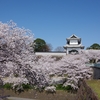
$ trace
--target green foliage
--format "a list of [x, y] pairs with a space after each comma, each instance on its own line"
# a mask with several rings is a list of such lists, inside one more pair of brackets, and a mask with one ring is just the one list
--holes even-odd
[[8, 83], [4, 84], [3, 88], [8, 89], [8, 90], [12, 89], [12, 84]]
[[34, 42], [35, 45], [34, 50], [36, 52], [43, 52], [50, 51], [50, 48], [49, 47], [43, 39], [37, 38]]
[[66, 86], [66, 87], [61, 84], [57, 84], [59, 85], [56, 85], [56, 89], [59, 90], [71, 91], [72, 89], [72, 87], [70, 85]]
[[23, 89], [26, 90], [33, 89], [31, 88], [33, 87], [28, 84], [22, 84]]
[[[5, 84], [4, 84], [3, 88], [8, 89], [8, 90], [12, 89], [12, 85], [14, 84], [7, 83]], [[22, 84], [23, 89], [26, 90], [33, 89], [31, 88], [33, 87], [28, 84]]]
[[63, 88], [62, 84], [58, 84], [56, 87], [57, 90], [63, 90]]
[[46, 44], [46, 42], [42, 39], [38, 38], [34, 41], [35, 45], [35, 52], [43, 52], [44, 51], [44, 47]]
[[93, 44], [89, 47], [86, 49], [93, 49], [100, 50], [100, 45], [96, 43]]

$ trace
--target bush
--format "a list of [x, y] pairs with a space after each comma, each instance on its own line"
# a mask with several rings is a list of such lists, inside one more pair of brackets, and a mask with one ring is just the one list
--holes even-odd
[[26, 90], [33, 89], [31, 88], [33, 87], [28, 84], [22, 84], [23, 89]]
[[8, 89], [8, 90], [12, 89], [12, 84], [8, 83], [4, 84], [3, 88]]
[[[25, 90], [32, 89], [32, 88], [33, 87], [28, 84], [22, 84], [23, 89]], [[8, 89], [8, 90], [12, 89], [12, 84], [8, 83], [4, 84], [3, 88]]]
[[73, 88], [69, 85], [65, 87], [61, 84], [57, 84], [59, 85], [56, 85], [56, 89], [58, 90], [62, 90], [71, 91], [72, 89]]

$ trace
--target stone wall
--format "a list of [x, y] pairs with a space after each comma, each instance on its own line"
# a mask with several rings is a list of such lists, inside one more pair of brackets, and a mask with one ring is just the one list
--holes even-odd
[[87, 84], [85, 81], [81, 81], [80, 83], [80, 87], [78, 91], [76, 96], [76, 100], [99, 100], [95, 94], [92, 90]]

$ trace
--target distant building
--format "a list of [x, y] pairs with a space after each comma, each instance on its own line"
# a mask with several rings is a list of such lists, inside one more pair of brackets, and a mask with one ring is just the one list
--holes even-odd
[[65, 40], [67, 40], [67, 44], [64, 46], [63, 46], [66, 51], [66, 54], [71, 54], [71, 53], [75, 54], [79, 52], [80, 49], [84, 49], [84, 47], [81, 43], [81, 38], [80, 38], [75, 35], [74, 35], [70, 36], [70, 37]]

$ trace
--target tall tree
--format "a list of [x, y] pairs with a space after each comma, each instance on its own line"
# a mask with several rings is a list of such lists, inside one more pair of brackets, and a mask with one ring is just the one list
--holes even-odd
[[100, 49], [100, 45], [96, 43], [93, 44], [89, 47], [86, 49], [94, 49], [99, 50]]
[[[10, 23], [4, 23], [0, 22], [0, 77], [5, 76], [9, 78], [9, 82], [13, 81], [13, 89], [17, 88], [15, 89], [18, 90], [23, 88], [21, 87], [23, 83], [27, 84], [28, 82], [31, 86], [32, 85], [39, 87], [44, 86], [45, 82], [44, 75], [43, 76], [41, 70], [38, 71], [33, 68], [32, 69], [36, 57], [35, 57], [33, 49], [29, 44], [31, 44], [34, 39], [32, 34], [29, 30], [17, 27], [15, 23], [12, 21], [8, 22]], [[40, 83], [42, 82], [43, 84]], [[15, 78], [17, 79], [14, 79]]]
[[35, 47], [35, 49], [34, 47], [35, 52], [44, 52], [51, 51], [51, 45], [50, 44], [46, 44], [45, 40], [41, 39], [42, 38], [38, 38], [34, 41]]

